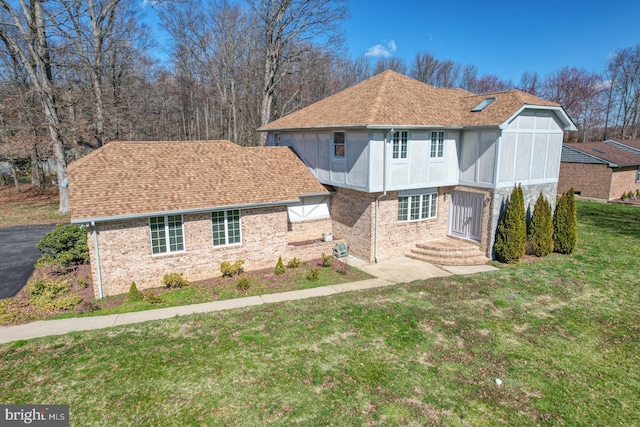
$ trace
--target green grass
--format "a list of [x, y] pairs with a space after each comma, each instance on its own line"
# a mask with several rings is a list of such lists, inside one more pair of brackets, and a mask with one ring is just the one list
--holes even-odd
[[579, 250], [572, 256], [555, 255], [502, 268], [497, 272], [437, 279], [373, 290], [195, 316], [0, 345], [0, 403], [58, 403], [71, 405], [71, 425], [244, 425], [427, 425], [482, 426], [504, 425], [579, 426], [640, 425], [640, 411], [637, 402], [640, 391], [640, 305], [637, 255], [640, 251], [640, 208], [579, 203]]

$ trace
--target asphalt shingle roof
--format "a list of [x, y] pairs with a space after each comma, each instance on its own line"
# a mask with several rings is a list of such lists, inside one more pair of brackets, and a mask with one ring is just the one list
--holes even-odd
[[[503, 123], [523, 106], [528, 105], [556, 107], [560, 105], [517, 90], [479, 95], [460, 89], [436, 88], [393, 71], [388, 70], [373, 77], [295, 112], [262, 126], [259, 131], [314, 128], [364, 127], [377, 125], [406, 126], [440, 126], [444, 127], [467, 126], [495, 126]], [[478, 113], [470, 110], [488, 97], [496, 97], [495, 101]]]
[[[640, 165], [640, 155], [634, 154], [622, 149], [608, 145], [603, 142], [585, 142], [579, 143], [563, 144], [563, 148], [569, 148], [581, 153], [589, 155], [572, 161], [572, 156], [569, 156], [563, 152], [563, 157], [562, 161], [569, 163], [577, 162], [578, 163], [602, 163], [598, 159], [619, 167], [626, 166], [633, 166]], [[587, 161], [590, 157], [593, 161]]]
[[151, 213], [212, 209], [228, 206], [254, 205], [295, 200], [301, 195], [328, 193], [291, 149], [287, 147], [241, 147], [229, 141], [160, 141], [146, 142], [114, 141], [69, 165], [68, 170], [72, 221], [78, 220], [133, 216]]

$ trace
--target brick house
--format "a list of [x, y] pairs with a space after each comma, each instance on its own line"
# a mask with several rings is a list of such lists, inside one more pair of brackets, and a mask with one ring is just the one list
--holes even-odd
[[[119, 142], [113, 142], [70, 164], [68, 168], [72, 223], [88, 225], [88, 240], [96, 297], [125, 293], [133, 280], [141, 289], [160, 286], [163, 275], [172, 272], [183, 273], [188, 280], [197, 280], [220, 275], [220, 262], [244, 259], [246, 269], [257, 269], [275, 266], [278, 257], [307, 259], [318, 258], [323, 251], [331, 254], [333, 243], [319, 241], [324, 233], [332, 233], [328, 202], [330, 193], [310, 172], [288, 147], [241, 147], [228, 141], [155, 142]], [[305, 245], [290, 244], [308, 240], [318, 242]]]
[[610, 140], [603, 142], [594, 142], [567, 144], [563, 144], [558, 188], [559, 192], [566, 192], [572, 187], [578, 196], [605, 201], [620, 199], [623, 193], [640, 189], [640, 148], [634, 148], [633, 144], [639, 141], [616, 141]]
[[404, 255], [438, 263], [443, 253], [451, 250], [451, 236], [468, 243], [475, 251], [468, 252], [456, 263], [481, 262], [491, 256], [494, 236], [501, 210], [515, 185], [522, 184], [526, 204], [533, 204], [541, 191], [553, 204], [556, 196], [563, 132], [576, 128], [560, 105], [517, 90], [478, 95], [459, 89], [436, 88], [392, 71], [385, 72], [261, 127], [257, 131], [268, 132], [268, 145], [292, 147], [320, 182], [335, 188], [330, 205], [334, 234], [349, 244], [351, 253], [371, 262]]

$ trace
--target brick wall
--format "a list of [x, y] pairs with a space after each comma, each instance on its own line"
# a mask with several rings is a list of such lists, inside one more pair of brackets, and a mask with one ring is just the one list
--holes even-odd
[[612, 169], [604, 164], [595, 164], [571, 163], [561, 162], [558, 185], [558, 194], [566, 193], [569, 189], [573, 187], [575, 191], [580, 193], [580, 196], [606, 200], [616, 198], [611, 196], [610, 191], [612, 180]]
[[332, 222], [331, 218], [324, 218], [322, 219], [316, 219], [293, 222], [289, 222], [288, 227], [288, 233], [287, 238], [288, 242], [298, 242], [310, 240], [321, 240], [324, 233], [332, 233]]
[[417, 221], [403, 222], [398, 222], [398, 192], [389, 192], [385, 198], [381, 199], [380, 204], [378, 235], [378, 259], [387, 259], [401, 256], [405, 254], [417, 243], [446, 237], [448, 233], [448, 222], [450, 198], [448, 194], [445, 201], [445, 195], [450, 193], [452, 187], [444, 187], [439, 189], [438, 202], [438, 210], [436, 218]]
[[640, 188], [640, 183], [636, 182], [637, 170], [639, 169], [635, 166], [631, 167], [615, 168], [613, 171], [611, 182], [611, 188], [609, 196], [609, 200], [620, 199], [623, 193], [627, 193], [630, 191], [635, 191]]
[[[220, 263], [224, 261], [234, 262], [239, 259], [245, 260], [245, 270], [253, 270], [275, 266], [278, 256], [296, 256], [304, 261], [308, 255], [312, 258], [319, 257], [322, 252], [332, 250], [333, 243], [297, 249], [288, 246], [287, 212], [285, 206], [279, 207], [242, 210], [241, 216], [242, 232], [242, 244], [225, 247], [213, 247], [210, 213], [184, 215], [185, 249], [184, 253], [151, 255], [150, 233], [148, 219], [138, 219], [97, 224], [103, 289], [104, 296], [128, 292], [131, 282], [135, 281], [139, 289], [161, 286], [161, 281], [164, 274], [174, 272], [183, 273], [185, 278], [192, 281], [204, 279], [220, 275]], [[90, 231], [88, 238], [94, 281], [97, 285], [97, 274], [93, 236]], [[98, 297], [98, 290], [96, 285], [94, 291]]]
[[331, 215], [333, 222], [333, 232], [335, 238], [342, 239], [348, 244], [350, 253], [369, 261], [373, 261], [373, 216], [375, 200], [376, 195], [342, 188], [336, 188], [336, 194], [332, 196], [331, 207]]

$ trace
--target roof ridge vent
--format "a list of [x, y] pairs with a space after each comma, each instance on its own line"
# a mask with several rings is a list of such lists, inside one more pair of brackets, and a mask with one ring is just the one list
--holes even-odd
[[482, 111], [489, 105], [496, 100], [496, 97], [487, 97], [481, 102], [473, 108], [472, 107], [471, 112], [478, 112]]
[[605, 154], [606, 156], [606, 152], [597, 148], [592, 147], [591, 149], [596, 152], [601, 154]]

